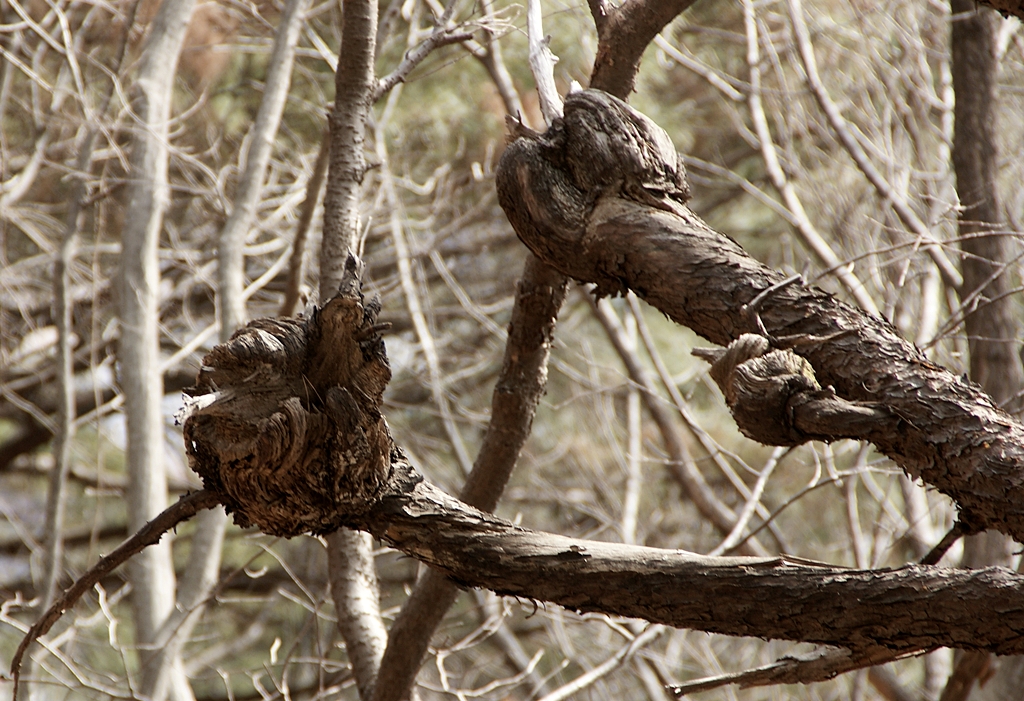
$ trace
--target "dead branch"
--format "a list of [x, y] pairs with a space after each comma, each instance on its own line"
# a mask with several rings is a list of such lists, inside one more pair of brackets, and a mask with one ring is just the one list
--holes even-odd
[[47, 633], [66, 611], [74, 606], [82, 596], [111, 572], [147, 547], [160, 541], [164, 534], [203, 510], [217, 507], [221, 502], [221, 496], [213, 491], [205, 489], [182, 497], [174, 504], [162, 512], [109, 554], [100, 560], [69, 587], [47, 610], [26, 633], [12, 659], [11, 672], [14, 684], [13, 696], [16, 701], [21, 666], [25, 654], [32, 643]]

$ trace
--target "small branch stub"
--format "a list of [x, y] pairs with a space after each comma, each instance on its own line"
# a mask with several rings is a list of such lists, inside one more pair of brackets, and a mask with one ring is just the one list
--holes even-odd
[[205, 487], [222, 495], [224, 506], [240, 527], [256, 526], [268, 534], [288, 537], [307, 532], [318, 534], [331, 532], [371, 508], [390, 475], [393, 442], [386, 422], [379, 409], [382, 395], [391, 375], [377, 317], [380, 307], [379, 299], [364, 300], [360, 282], [361, 262], [349, 255], [338, 295], [304, 319], [256, 319], [206, 356], [195, 387], [187, 390], [192, 396], [183, 434], [191, 468], [202, 478]]
[[891, 413], [876, 404], [852, 402], [839, 398], [831, 388], [822, 388], [816, 379], [814, 369], [806, 359], [789, 349], [772, 349], [768, 338], [755, 334], [743, 334], [724, 349], [693, 349], [692, 354], [711, 363], [710, 374], [725, 396], [726, 402], [740, 430], [747, 436], [764, 444], [785, 446], [798, 445], [810, 440], [832, 441], [841, 438], [864, 438], [882, 422], [891, 419]]

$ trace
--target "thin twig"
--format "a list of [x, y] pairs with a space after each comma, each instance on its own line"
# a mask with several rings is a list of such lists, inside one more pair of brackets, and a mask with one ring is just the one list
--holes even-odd
[[851, 295], [864, 310], [876, 316], [882, 315], [867, 291], [863, 282], [853, 273], [852, 265], [843, 262], [812, 223], [792, 183], [786, 175], [779, 160], [761, 98], [761, 81], [759, 39], [753, 0], [743, 0], [743, 4], [747, 42], [747, 61], [750, 78], [750, 89], [747, 95], [747, 101], [767, 172], [774, 186], [781, 196], [796, 222], [796, 230], [805, 244], [834, 274]]
[[[656, 392], [652, 381], [634, 353], [630, 353], [623, 340], [623, 330], [619, 321], [590, 295], [583, 293], [594, 315], [601, 324], [627, 371], [630, 380], [641, 390], [645, 406], [662, 436], [665, 449], [668, 454], [671, 473], [678, 481], [697, 509], [712, 525], [726, 536], [731, 532], [737, 521], [736, 514], [714, 494], [703, 475], [697, 467]], [[745, 553], [763, 556], [769, 553], [760, 542], [747, 536], [741, 543]]]
[[651, 643], [664, 633], [666, 627], [658, 625], [651, 625], [611, 657], [602, 663], [568, 683], [541, 698], [539, 701], [562, 701], [577, 693], [582, 691], [619, 667], [631, 658], [638, 650]]
[[970, 529], [960, 521], [957, 521], [936, 545], [920, 560], [920, 564], [925, 565], [936, 565], [954, 543], [962, 537], [971, 533]]
[[934, 236], [928, 227], [874, 165], [852, 132], [838, 107], [828, 94], [819, 74], [812, 44], [803, 13], [802, 0], [788, 0], [790, 15], [796, 41], [809, 86], [818, 103], [843, 146], [883, 200], [889, 202], [900, 219], [917, 236], [940, 271], [947, 286], [958, 289], [963, 285], [963, 277], [941, 248], [942, 244]]
[[297, 307], [304, 275], [306, 246], [308, 234], [326, 177], [329, 163], [330, 149], [330, 130], [325, 128], [314, 170], [307, 184], [305, 200], [302, 205], [292, 244], [288, 267], [285, 297], [279, 312], [280, 316], [293, 316]]
[[242, 292], [245, 286], [244, 275], [244, 241], [256, 217], [266, 173], [288, 94], [296, 48], [310, 0], [289, 0], [283, 12], [275, 36], [264, 93], [255, 121], [248, 135], [249, 146], [244, 155], [245, 168], [239, 183], [232, 211], [220, 234], [218, 270], [218, 303], [222, 326], [221, 341], [238, 327], [245, 323], [245, 310]]
[[25, 654], [31, 644], [40, 637], [46, 634], [65, 612], [70, 608], [89, 590], [115, 569], [148, 546], [159, 542], [164, 534], [202, 510], [220, 505], [220, 496], [215, 492], [205, 489], [184, 496], [149, 522], [75, 581], [47, 610], [28, 631], [22, 640], [12, 660], [11, 673], [14, 684], [13, 701], [16, 701], [21, 664]]
[[438, 48], [449, 45], [464, 42], [472, 39], [473, 34], [458, 27], [449, 27], [458, 0], [450, 0], [442, 15], [437, 21], [436, 27], [428, 37], [417, 45], [408, 50], [397, 68], [386, 76], [378, 80], [370, 95], [370, 103], [374, 103], [400, 83], [404, 82], [413, 69]]
[[562, 116], [562, 100], [558, 94], [554, 79], [553, 68], [558, 59], [549, 49], [549, 37], [543, 34], [542, 13], [539, 0], [529, 0], [527, 6], [527, 19], [530, 49], [529, 58], [531, 69], [535, 79], [542, 114], [549, 125]]
[[809, 683], [829, 680], [842, 673], [919, 655], [927, 651], [920, 649], [896, 652], [876, 648], [869, 651], [855, 654], [846, 648], [820, 647], [808, 653], [786, 655], [773, 663], [762, 667], [695, 680], [670, 687], [670, 691], [678, 698], [687, 695], [710, 690], [737, 683], [742, 688], [783, 684]]

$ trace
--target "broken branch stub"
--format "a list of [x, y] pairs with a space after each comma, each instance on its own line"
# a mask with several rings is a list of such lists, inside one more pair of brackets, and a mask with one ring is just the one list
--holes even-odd
[[748, 437], [767, 445], [798, 445], [811, 440], [831, 441], [841, 438], [867, 437], [882, 424], [894, 418], [884, 407], [872, 403], [847, 401], [838, 397], [832, 389], [820, 387], [810, 362], [787, 348], [773, 349], [768, 338], [754, 334], [743, 334], [724, 349], [693, 349], [692, 354], [711, 363], [710, 375], [722, 391], [738, 428]]
[[350, 255], [338, 295], [305, 318], [260, 319], [249, 323], [228, 341], [215, 347], [205, 358], [195, 387], [187, 391], [193, 396], [183, 431], [190, 466], [202, 479], [205, 487], [220, 494], [225, 507], [240, 527], [256, 526], [266, 533], [289, 537], [308, 532], [320, 534], [335, 530], [373, 507], [390, 476], [393, 441], [379, 405], [391, 374], [377, 318], [380, 308], [378, 299], [364, 300], [360, 282], [360, 263]]

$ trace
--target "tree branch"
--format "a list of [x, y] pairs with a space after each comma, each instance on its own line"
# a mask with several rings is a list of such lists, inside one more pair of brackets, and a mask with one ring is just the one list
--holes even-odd
[[966, 570], [910, 565], [895, 569], [853, 570], [791, 558], [709, 557], [690, 553], [575, 539], [532, 531], [468, 507], [429, 484], [400, 459], [393, 463], [394, 475], [387, 492], [364, 520], [375, 535], [447, 574], [461, 586], [489, 588], [503, 595], [553, 602], [572, 610], [634, 617], [668, 625], [731, 635], [786, 639], [850, 648], [856, 655], [881, 649], [903, 654], [944, 646], [1009, 654], [1024, 650], [1024, 576], [1003, 568]]
[[114, 570], [147, 547], [160, 541], [164, 534], [203, 510], [214, 508], [220, 504], [221, 496], [211, 490], [201, 490], [183, 497], [162, 512], [109, 554], [100, 560], [68, 588], [33, 625], [25, 635], [12, 659], [11, 670], [14, 686], [14, 701], [16, 701], [21, 664], [27, 650], [34, 641], [46, 634], [67, 610], [73, 607], [82, 596]]
[[617, 8], [606, 2], [595, 1], [589, 4], [599, 33], [598, 48], [589, 87], [605, 90], [625, 100], [633, 90], [641, 58], [648, 45], [667, 24], [693, 4], [696, 0], [630, 0]]
[[[601, 92], [585, 91], [567, 97], [564, 124], [540, 137], [522, 136], [507, 148], [497, 171], [498, 198], [521, 239], [542, 259], [574, 278], [595, 283], [604, 295], [630, 289], [673, 319], [722, 346], [762, 325], [772, 338], [804, 339], [793, 351], [809, 362], [821, 387], [833, 389], [839, 399], [882, 407], [891, 418], [850, 433], [870, 441], [914, 477], [920, 477], [958, 502], [961, 519], [975, 529], [993, 528], [1024, 540], [1024, 427], [1002, 412], [978, 387], [929, 362], [920, 351], [899, 336], [891, 325], [840, 302], [817, 288], [792, 283], [748, 256], [734, 241], [712, 230], [685, 206], [687, 192], [674, 149], [666, 134], [646, 118]], [[567, 158], [565, 168], [554, 167], [541, 152]], [[745, 307], [761, 295], [757, 309]], [[794, 440], [780, 438], [776, 444], [791, 444]]]
[[[487, 512], [495, 508], [529, 434], [536, 407], [544, 393], [547, 381], [547, 364], [556, 318], [563, 301], [567, 282], [563, 276], [530, 255], [517, 288], [502, 368], [492, 396], [491, 417], [477, 458], [461, 492], [461, 500]], [[379, 680], [373, 701], [398, 701], [411, 686], [428, 646], [431, 635], [458, 594], [458, 588], [440, 572], [428, 568], [420, 578], [392, 627], [382, 665], [388, 674]]]

